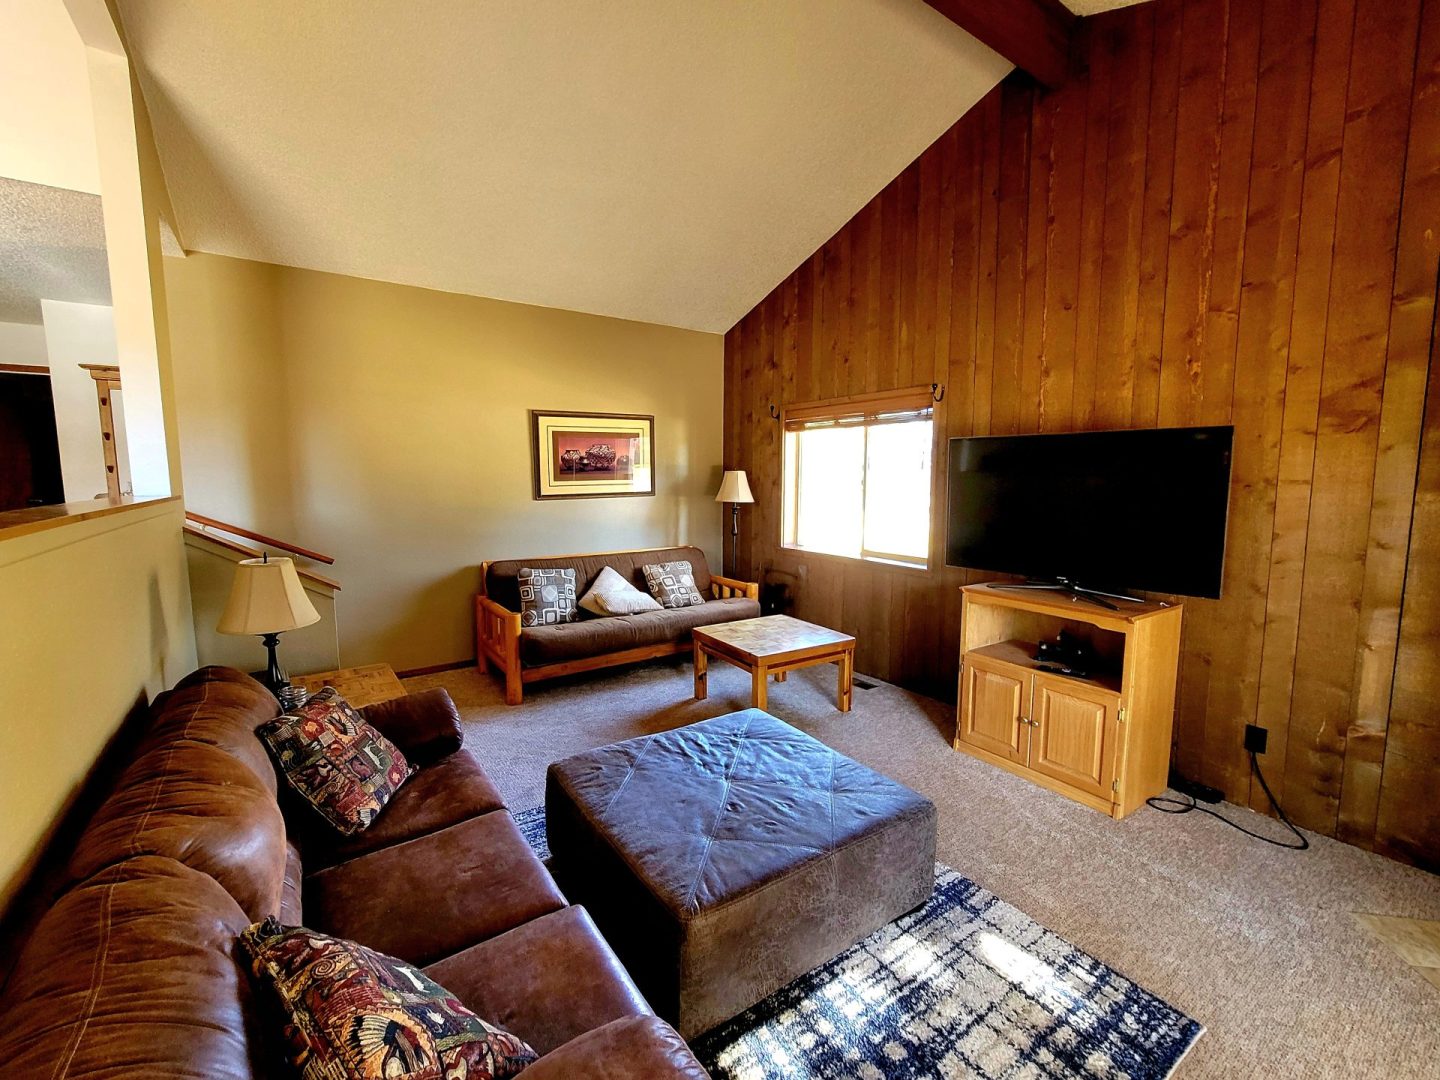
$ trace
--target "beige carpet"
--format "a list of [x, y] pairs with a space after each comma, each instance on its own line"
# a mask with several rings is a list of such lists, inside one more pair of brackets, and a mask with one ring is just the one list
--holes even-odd
[[[884, 684], [855, 692], [854, 712], [844, 716], [834, 709], [833, 667], [798, 672], [770, 689], [769, 712], [933, 798], [940, 810], [939, 859], [1197, 1019], [1209, 1030], [1179, 1068], [1178, 1077], [1436, 1077], [1440, 1070], [1440, 990], [1352, 918], [1356, 912], [1430, 920], [1440, 918], [1440, 878], [1318, 836], [1307, 853], [1284, 851], [1256, 842], [1199, 813], [1173, 818], [1146, 808], [1118, 823], [950, 749], [952, 707]], [[467, 720], [467, 740], [516, 810], [541, 803], [546, 763], [574, 752], [748, 707], [749, 677], [725, 664], [712, 663], [709, 701], [692, 702], [690, 666], [677, 660], [528, 688], [524, 706], [505, 708], [496, 678], [469, 670], [411, 679], [406, 687], [445, 686]], [[1226, 806], [1256, 829], [1275, 825], [1262, 817]]]

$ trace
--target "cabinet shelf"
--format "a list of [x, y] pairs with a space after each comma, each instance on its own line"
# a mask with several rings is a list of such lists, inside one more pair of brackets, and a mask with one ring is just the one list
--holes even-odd
[[1105, 672], [1084, 676], [1080, 676], [1048, 671], [1036, 657], [1037, 647], [1036, 643], [1013, 639], [973, 649], [966, 654], [966, 658], [978, 656], [1035, 672], [1039, 672], [1073, 683], [1117, 694], [1121, 691], [1122, 680], [1119, 672]]

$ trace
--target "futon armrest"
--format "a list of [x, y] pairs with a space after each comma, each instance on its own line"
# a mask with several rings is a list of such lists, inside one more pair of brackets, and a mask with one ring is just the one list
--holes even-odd
[[754, 600], [759, 600], [759, 583], [751, 582], [731, 578], [716, 574], [711, 574], [712, 585], [716, 598], [722, 599], [739, 596]]
[[373, 704], [359, 710], [365, 719], [395, 744], [412, 764], [422, 766], [430, 764], [460, 750], [463, 742], [463, 730], [458, 712], [448, 692], [442, 688], [433, 688]]
[[525, 1080], [664, 1080], [669, 1077], [684, 1080], [709, 1080], [709, 1076], [674, 1029], [657, 1017], [645, 1016], [617, 1020], [572, 1039], [524, 1069]]

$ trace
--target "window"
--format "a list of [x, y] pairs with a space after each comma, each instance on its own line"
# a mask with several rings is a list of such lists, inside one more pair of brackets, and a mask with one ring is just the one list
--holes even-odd
[[784, 414], [783, 544], [788, 547], [848, 557], [923, 567], [928, 566], [931, 528], [931, 465], [933, 441], [932, 401], [929, 388], [787, 409]]

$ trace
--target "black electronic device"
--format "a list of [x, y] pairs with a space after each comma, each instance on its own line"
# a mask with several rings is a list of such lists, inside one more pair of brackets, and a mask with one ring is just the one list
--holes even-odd
[[1093, 646], [1068, 631], [1061, 630], [1055, 640], [1042, 640], [1037, 644], [1036, 659], [1044, 670], [1083, 677], [1095, 671], [1099, 665]]
[[1227, 518], [1233, 426], [968, 438], [950, 439], [946, 565], [1020, 575], [1093, 598], [1129, 598], [1105, 591], [1130, 589], [1213, 598], [1220, 597]]

